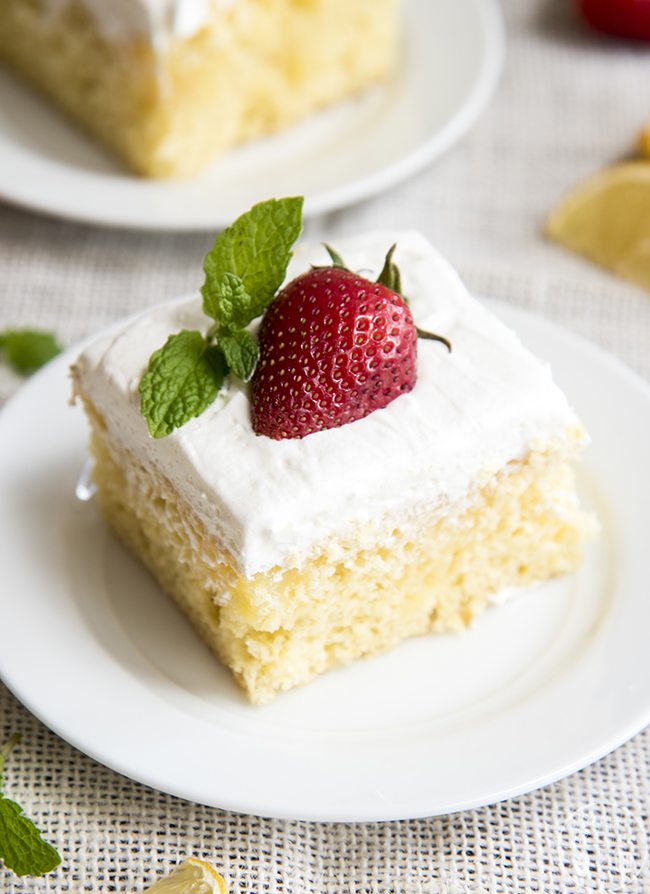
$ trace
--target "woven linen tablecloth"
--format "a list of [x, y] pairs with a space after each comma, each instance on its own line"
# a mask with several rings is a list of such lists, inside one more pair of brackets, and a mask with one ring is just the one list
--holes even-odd
[[[649, 729], [591, 767], [544, 789], [501, 804], [446, 817], [376, 824], [332, 824], [276, 821], [226, 813], [159, 794], [96, 764], [43, 727], [0, 685], [0, 739], [17, 730], [24, 739], [10, 761], [10, 791], [62, 853], [63, 865], [46, 879], [17, 879], [0, 867], [0, 892], [135, 892], [187, 854], [205, 858], [223, 870], [231, 892], [285, 892], [289, 894], [434, 894], [470, 892], [650, 891], [647, 841], [650, 774], [650, 733]], [[540, 233], [544, 215], [560, 194], [583, 176], [630, 151], [637, 129], [649, 116], [650, 46], [633, 46], [598, 38], [580, 27], [567, 0], [508, 0], [504, 6], [508, 35], [508, 57], [499, 92], [477, 126], [449, 154], [425, 172], [372, 201], [309, 223], [307, 237], [330, 239], [380, 226], [420, 228], [452, 260], [472, 290], [530, 309], [601, 345], [650, 378], [650, 296], [545, 242]], [[51, 220], [0, 206], [0, 325], [34, 325], [55, 330], [67, 344], [127, 313], [200, 286], [202, 258], [214, 235], [166, 235], [113, 232]], [[0, 394], [6, 398], [19, 382], [5, 371], [0, 376]], [[28, 631], [2, 631], [2, 636], [29, 636]]]

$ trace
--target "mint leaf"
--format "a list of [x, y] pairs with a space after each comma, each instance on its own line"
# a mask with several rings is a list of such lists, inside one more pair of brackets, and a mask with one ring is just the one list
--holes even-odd
[[222, 350], [230, 370], [243, 381], [247, 382], [253, 375], [259, 356], [259, 348], [256, 340], [247, 330], [243, 329], [219, 337], [219, 345]]
[[32, 373], [60, 353], [62, 349], [54, 335], [43, 331], [27, 329], [7, 330], [0, 334], [0, 349], [9, 364], [18, 372], [24, 374]]
[[270, 200], [257, 204], [218, 236], [204, 263], [205, 281], [202, 290], [204, 312], [215, 321], [204, 338], [199, 331], [183, 331], [169, 338], [166, 344], [151, 356], [148, 368], [140, 383], [141, 411], [147, 422], [150, 434], [155, 438], [163, 437], [204, 411], [217, 395], [226, 374], [230, 372], [246, 382], [251, 378], [259, 358], [259, 349], [255, 339], [245, 328], [267, 308], [285, 278], [294, 243], [301, 232], [303, 197]]
[[210, 347], [199, 331], [182, 330], [180, 333], [170, 336], [165, 345], [151, 356], [147, 370], [140, 383], [141, 411], [147, 422], [150, 434], [155, 438], [164, 437], [194, 417], [200, 415], [214, 400], [222, 384], [225, 371], [220, 354], [216, 348]]
[[32, 821], [24, 815], [20, 806], [10, 799], [2, 798], [0, 802], [0, 856], [6, 868], [21, 876], [40, 876], [56, 868], [61, 863], [61, 858], [55, 849], [43, 839], [39, 831]]
[[14, 734], [0, 749], [0, 858], [6, 867], [20, 876], [28, 875], [40, 876], [52, 870], [61, 863], [61, 858], [55, 849], [43, 839], [35, 824], [26, 816], [18, 804], [2, 795], [4, 766], [8, 754], [21, 738]]
[[253, 317], [251, 317], [251, 308], [254, 302], [246, 290], [243, 282], [239, 276], [226, 272], [223, 276], [217, 290], [204, 300], [204, 310], [215, 319], [219, 321], [219, 329], [228, 330], [232, 328], [240, 329], [247, 325]]
[[238, 325], [242, 328], [263, 312], [284, 280], [292, 253], [291, 249], [301, 232], [303, 197], [267, 200], [258, 204], [239, 218], [218, 236], [204, 263], [205, 281], [202, 291], [205, 312], [219, 321], [219, 297], [225, 273], [239, 277], [250, 300], [242, 310]]

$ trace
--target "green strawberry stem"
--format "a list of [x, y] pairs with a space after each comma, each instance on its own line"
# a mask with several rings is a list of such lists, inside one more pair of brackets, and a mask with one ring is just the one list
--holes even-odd
[[400, 270], [393, 260], [393, 256], [396, 249], [397, 245], [393, 243], [386, 256], [383, 268], [378, 277], [377, 283], [381, 284], [402, 296], [403, 299], [408, 306], [409, 303], [407, 297], [403, 294], [402, 287]]
[[330, 257], [332, 261], [333, 266], [339, 268], [348, 270], [348, 268], [342, 258], [331, 246], [324, 242], [323, 244]]
[[[387, 253], [383, 267], [376, 281], [378, 284], [382, 285], [401, 296], [406, 305], [409, 305], [409, 300], [402, 290], [401, 273], [393, 258], [397, 246], [395, 242], [390, 248]], [[445, 345], [451, 354], [452, 345], [445, 337], [424, 331], [416, 326], [417, 337], [427, 340], [437, 341]], [[333, 263], [333, 266], [347, 270], [349, 269], [340, 256], [329, 244], [323, 243]]]
[[[385, 262], [381, 272], [376, 282], [381, 284], [400, 295], [406, 304], [410, 304], [402, 289], [401, 274], [397, 265], [393, 260], [393, 256], [396, 249], [397, 245], [393, 244], [386, 255]], [[419, 338], [436, 341], [440, 342], [445, 345], [451, 354], [452, 349], [451, 343], [445, 337], [432, 333], [427, 332], [417, 327], [416, 331]]]
[[416, 330], [418, 338], [440, 342], [445, 345], [450, 353], [452, 352], [452, 346], [450, 342], [445, 337], [432, 333], [427, 332], [423, 330], [416, 326]]

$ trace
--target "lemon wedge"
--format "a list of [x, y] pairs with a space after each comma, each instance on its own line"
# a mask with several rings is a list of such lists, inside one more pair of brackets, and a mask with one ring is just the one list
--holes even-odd
[[605, 169], [578, 185], [552, 212], [547, 222], [546, 232], [552, 238], [566, 247], [584, 255], [603, 267], [650, 290], [650, 162], [644, 160], [621, 163]]
[[144, 894], [227, 894], [227, 890], [223, 879], [210, 864], [194, 858], [190, 858], [180, 864], [164, 877], [158, 880], [145, 890]]

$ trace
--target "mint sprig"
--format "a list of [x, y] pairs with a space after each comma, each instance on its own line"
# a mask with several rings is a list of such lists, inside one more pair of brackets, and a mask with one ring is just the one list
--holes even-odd
[[199, 331], [182, 330], [180, 333], [170, 336], [165, 345], [151, 356], [147, 372], [140, 382], [141, 410], [148, 423], [150, 433], [155, 438], [166, 436], [190, 419], [201, 414], [215, 399], [223, 381], [225, 370], [220, 354]]
[[239, 378], [245, 382], [249, 381], [253, 374], [259, 358], [259, 347], [255, 338], [246, 330], [242, 329], [221, 337], [219, 343], [229, 369]]
[[233, 274], [240, 279], [248, 299], [240, 308], [244, 322], [239, 323], [241, 328], [263, 313], [284, 280], [292, 254], [291, 250], [301, 232], [303, 199], [299, 197], [262, 202], [243, 215], [218, 236], [212, 249], [205, 258], [204, 269], [206, 277], [202, 291], [205, 313], [219, 321], [219, 299], [223, 286], [224, 275]]
[[6, 868], [21, 876], [41, 876], [57, 867], [61, 861], [59, 854], [51, 845], [44, 840], [34, 823], [26, 816], [18, 804], [4, 796], [3, 791], [5, 762], [11, 751], [20, 740], [20, 735], [14, 735], [0, 747], [0, 857]]
[[29, 329], [8, 329], [0, 333], [0, 354], [13, 369], [19, 373], [25, 375], [31, 374], [61, 352], [62, 348], [53, 334], [44, 331]]
[[251, 320], [250, 311], [253, 300], [247, 291], [242, 279], [234, 273], [226, 272], [222, 274], [218, 288], [208, 294], [205, 284], [203, 290], [209, 296], [204, 298], [204, 312], [218, 322], [218, 329], [231, 331], [242, 328]]
[[151, 356], [147, 370], [140, 383], [141, 410], [153, 438], [164, 437], [202, 412], [214, 401], [228, 373], [248, 382], [252, 378], [259, 356], [257, 341], [245, 328], [267, 308], [284, 280], [292, 254], [292, 248], [302, 229], [302, 196], [260, 202], [220, 234], [204, 261], [205, 281], [201, 290], [204, 313], [214, 321], [205, 335], [198, 331], [185, 330], [173, 336]]

